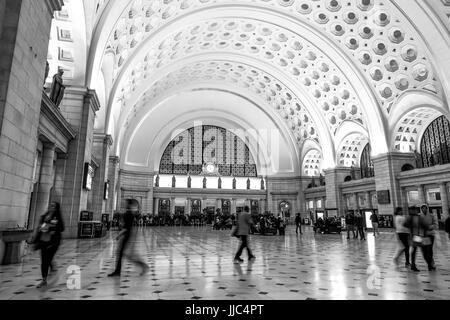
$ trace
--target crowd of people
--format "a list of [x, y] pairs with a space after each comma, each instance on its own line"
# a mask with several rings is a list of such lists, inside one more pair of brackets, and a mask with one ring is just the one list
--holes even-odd
[[[430, 272], [436, 270], [433, 247], [439, 227], [437, 219], [429, 210], [428, 206], [424, 204], [420, 208], [414, 207], [409, 208], [408, 215], [404, 215], [402, 208], [396, 208], [394, 223], [399, 245], [394, 257], [394, 262], [398, 267], [402, 253], [405, 258], [405, 267], [417, 272], [416, 255], [419, 247]], [[142, 268], [142, 274], [147, 273], [148, 267], [136, 254], [133, 249], [134, 241], [130, 241], [132, 235], [131, 231], [133, 227], [144, 225], [159, 225], [163, 224], [174, 225], [191, 225], [196, 219], [205, 224], [207, 220], [204, 214], [192, 215], [186, 215], [152, 216], [139, 214], [138, 205], [129, 201], [124, 215], [114, 215], [113, 226], [120, 225], [120, 232], [116, 238], [119, 242], [115, 269], [109, 276], [120, 276], [122, 260], [125, 257]], [[213, 220], [213, 229], [230, 229], [234, 227], [232, 234], [241, 240], [241, 244], [235, 256], [235, 264], [243, 261], [240, 257], [244, 249], [247, 249], [249, 260], [256, 259], [249, 247], [249, 234], [259, 233], [263, 235], [269, 233], [284, 235], [288, 220], [270, 213], [259, 215], [250, 215], [248, 205], [243, 212], [238, 214], [226, 215], [218, 211]], [[48, 211], [41, 217], [34, 233], [29, 242], [35, 249], [41, 251], [41, 270], [42, 280], [38, 287], [46, 287], [48, 275], [56, 273], [53, 260], [61, 242], [64, 225], [59, 204], [54, 202], [49, 205]], [[350, 239], [350, 233], [354, 233], [352, 238], [365, 240], [364, 221], [360, 212], [346, 214], [345, 218], [347, 233], [347, 239]], [[319, 217], [313, 227], [330, 231], [332, 226], [341, 228], [338, 216], [324, 219]], [[372, 224], [375, 238], [379, 233], [377, 225], [379, 219], [375, 212], [370, 218]], [[302, 233], [300, 213], [295, 216], [296, 232]], [[450, 238], [450, 216], [445, 220], [445, 230]]]

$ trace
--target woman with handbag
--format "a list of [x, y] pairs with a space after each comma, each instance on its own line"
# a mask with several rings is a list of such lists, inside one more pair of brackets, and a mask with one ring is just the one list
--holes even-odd
[[52, 263], [54, 257], [59, 247], [61, 240], [61, 235], [64, 230], [64, 225], [60, 209], [60, 204], [56, 202], [52, 202], [49, 206], [48, 211], [43, 215], [41, 217], [32, 241], [35, 245], [35, 250], [41, 250], [41, 266], [42, 282], [36, 287], [41, 288], [47, 286], [47, 279], [50, 269], [54, 270]]
[[420, 247], [424, 258], [427, 263], [429, 269], [432, 268], [432, 262], [429, 258], [427, 251], [427, 246], [431, 245], [431, 239], [427, 236], [427, 232], [429, 228], [424, 218], [417, 212], [417, 208], [413, 207], [414, 208], [410, 208], [410, 214], [404, 225], [404, 226], [410, 230], [412, 238], [411, 266], [411, 270], [417, 272], [421, 271], [416, 267], [416, 258], [417, 248]]

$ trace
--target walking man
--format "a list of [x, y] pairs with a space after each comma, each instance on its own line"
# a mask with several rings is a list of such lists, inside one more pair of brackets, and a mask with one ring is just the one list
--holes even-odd
[[248, 243], [249, 233], [251, 225], [253, 225], [252, 219], [250, 214], [250, 210], [248, 206], [244, 206], [244, 211], [238, 215], [238, 219], [237, 223], [238, 227], [237, 234], [241, 241], [241, 245], [235, 255], [234, 263], [242, 263], [244, 260], [240, 258], [243, 251], [246, 247], [249, 261], [255, 259], [255, 256], [253, 255]]
[[350, 239], [350, 231], [352, 231], [353, 235], [353, 239], [357, 238], [357, 234], [355, 234], [355, 228], [354, 230], [355, 224], [355, 218], [353, 214], [354, 213], [347, 213], [346, 218], [345, 216], [347, 231], [347, 239]]
[[356, 238], [358, 237], [358, 232], [361, 239], [362, 240], [366, 240], [364, 230], [364, 221], [362, 216], [360, 212], [357, 211], [355, 217], [355, 224], [357, 229]]
[[375, 235], [380, 235], [378, 227], [379, 225], [379, 220], [378, 216], [374, 211], [370, 217], [370, 219], [372, 223], [373, 229], [373, 234], [375, 238], [377, 236]]
[[399, 242], [399, 248], [398, 248], [394, 258], [394, 263], [398, 266], [400, 254], [404, 253], [405, 259], [405, 267], [409, 268], [411, 266], [410, 261], [410, 230], [404, 226], [407, 218], [403, 215], [403, 211], [401, 207], [397, 207], [395, 212], [395, 216], [394, 220], [396, 232]]
[[300, 234], [302, 234], [301, 222], [301, 218], [300, 213], [297, 213], [297, 214], [295, 218], [296, 228], [296, 233], [297, 235], [299, 230], [300, 230]]
[[139, 257], [137, 257], [134, 251], [134, 244], [130, 243], [130, 239], [135, 236], [132, 232], [134, 219], [139, 211], [138, 204], [132, 200], [128, 199], [127, 204], [126, 211], [123, 218], [123, 228], [120, 232], [116, 239], [118, 242], [118, 250], [116, 263], [116, 267], [113, 273], [112, 273], [107, 276], [111, 277], [120, 276], [121, 274], [122, 260], [124, 256], [137, 265], [142, 268], [141, 275], [146, 274], [149, 268]]

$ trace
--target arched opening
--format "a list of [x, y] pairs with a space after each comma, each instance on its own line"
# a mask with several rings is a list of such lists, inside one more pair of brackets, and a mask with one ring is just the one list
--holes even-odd
[[364, 147], [364, 148], [361, 155], [360, 162], [361, 179], [374, 177], [374, 167], [373, 162], [371, 158], [371, 147], [369, 143]]
[[402, 172], [407, 171], [413, 170], [415, 169], [414, 166], [408, 163], [406, 164], [404, 164], [401, 168], [401, 170]]
[[285, 218], [289, 218], [291, 215], [291, 207], [290, 202], [286, 201], [282, 201], [279, 206], [279, 210], [280, 214], [283, 219]]
[[422, 167], [429, 167], [446, 164], [450, 163], [450, 124], [447, 118], [443, 115], [433, 121], [424, 132], [420, 145], [420, 150], [421, 156], [419, 160], [421, 163], [418, 164]]

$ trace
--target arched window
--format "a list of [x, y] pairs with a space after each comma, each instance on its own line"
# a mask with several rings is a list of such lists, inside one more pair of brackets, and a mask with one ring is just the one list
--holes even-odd
[[402, 172], [407, 171], [414, 170], [414, 166], [408, 163], [406, 164], [404, 164], [401, 168], [401, 170]]
[[450, 125], [448, 119], [444, 116], [440, 116], [431, 123], [425, 131], [422, 138], [420, 147], [422, 164], [423, 167], [428, 167], [450, 163]]
[[373, 162], [371, 158], [371, 148], [369, 143], [368, 143], [363, 150], [361, 156], [360, 163], [361, 173], [361, 177], [362, 179], [367, 178], [374, 177], [374, 169]]
[[247, 144], [233, 132], [220, 127], [206, 126], [201, 126], [193, 127], [179, 134], [167, 147], [161, 159], [159, 171], [160, 174], [175, 175], [181, 175], [185, 176], [189, 175], [200, 176], [206, 173], [217, 173], [221, 176], [230, 177], [257, 177], [257, 170], [256, 163]]

